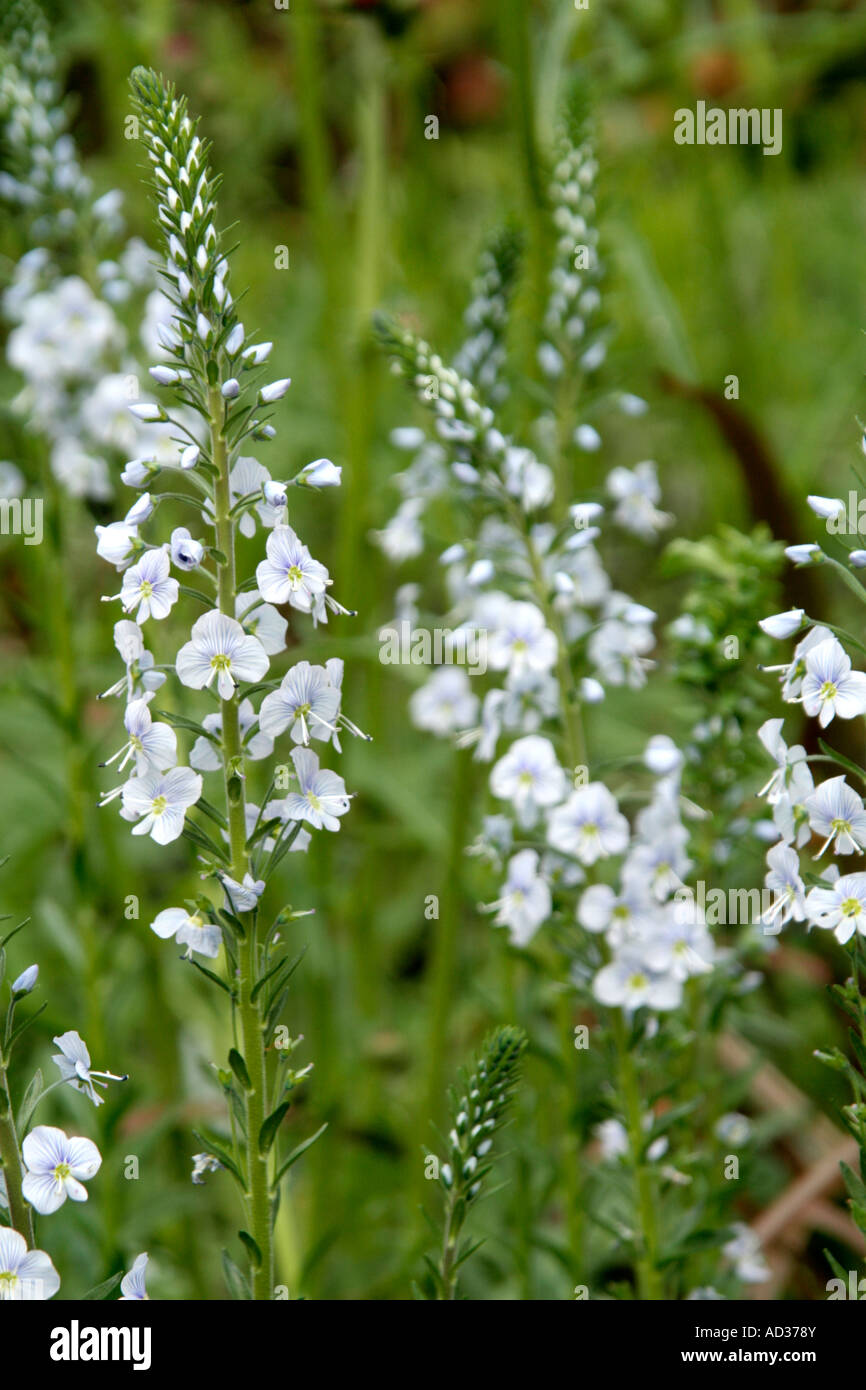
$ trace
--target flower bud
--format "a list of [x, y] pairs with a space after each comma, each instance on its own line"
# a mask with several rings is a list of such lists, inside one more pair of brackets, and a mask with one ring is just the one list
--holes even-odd
[[13, 982], [11, 987], [13, 998], [20, 998], [30, 993], [36, 985], [39, 973], [39, 968], [38, 964], [33, 964], [22, 972], [17, 979]]

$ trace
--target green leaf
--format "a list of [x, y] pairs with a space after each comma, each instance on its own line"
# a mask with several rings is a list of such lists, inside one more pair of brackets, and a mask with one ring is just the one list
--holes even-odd
[[13, 1043], [48, 1007], [47, 1002], [44, 1002], [35, 1012], [27, 1017], [12, 1031], [7, 1040], [6, 1046], [7, 1054]]
[[30, 916], [24, 919], [4, 937], [0, 941], [0, 947], [5, 948], [15, 935], [23, 929], [31, 921]]
[[276, 1137], [277, 1132], [283, 1119], [290, 1108], [290, 1101], [284, 1101], [266, 1118], [261, 1127], [258, 1139], [259, 1152], [264, 1155], [268, 1153]]
[[26, 1135], [28, 1123], [34, 1111], [43, 1090], [43, 1078], [41, 1070], [37, 1069], [26, 1090], [19, 1109], [16, 1124], [19, 1141]]
[[[269, 980], [273, 982], [274, 989], [279, 990], [283, 988], [297, 968], [306, 953], [306, 946], [290, 963], [286, 957], [281, 957], [255, 984], [251, 993], [251, 1002], [255, 1002], [262, 989]], [[286, 972], [285, 977], [277, 981], [273, 978], [285, 968]]]
[[858, 1034], [851, 1028], [849, 1035], [852, 1047], [862, 1071], [866, 1074], [866, 1047]]
[[235, 1076], [241, 1085], [243, 1089], [249, 1092], [253, 1089], [252, 1084], [244, 1058], [237, 1049], [232, 1048], [229, 1053], [228, 1057], [229, 1063]]
[[836, 1277], [842, 1279], [847, 1289], [848, 1283], [848, 1271], [845, 1271], [829, 1250], [825, 1248], [823, 1252], [833, 1272]]
[[258, 1245], [251, 1235], [246, 1230], [239, 1230], [238, 1234], [239, 1238], [247, 1250], [252, 1264], [255, 1269], [261, 1268], [262, 1262], [262, 1255]]
[[234, 1159], [225, 1147], [223, 1141], [204, 1128], [193, 1131], [193, 1136], [203, 1145], [203, 1150], [215, 1157], [224, 1168], [232, 1174], [244, 1190], [246, 1189], [246, 1182]]
[[213, 983], [223, 989], [233, 1000], [236, 996], [234, 989], [223, 979], [214, 972], [202, 965], [191, 956], [189, 959], [189, 963]]
[[214, 601], [213, 597], [187, 585], [179, 585], [179, 592], [198, 601], [204, 606], [209, 609], [214, 608]]
[[318, 1140], [328, 1127], [327, 1121], [311, 1136], [297, 1145], [283, 1161], [278, 1170], [274, 1182], [274, 1186], [278, 1185], [286, 1173], [311, 1146]]
[[222, 1254], [223, 1270], [227, 1285], [232, 1298], [237, 1301], [249, 1301], [251, 1297], [251, 1291], [247, 1280], [230, 1256], [227, 1251], [223, 1249]]
[[199, 825], [187, 819], [184, 824], [182, 834], [199, 848], [205, 850], [223, 863], [226, 867], [230, 867], [230, 860], [226, 851], [213, 840]]
[[81, 1297], [86, 1301], [103, 1301], [107, 1300], [109, 1296], [118, 1286], [124, 1276], [122, 1272], [113, 1275], [101, 1283], [92, 1288]]
[[866, 771], [851, 760], [836, 751], [823, 740], [819, 738], [818, 743], [820, 749], [829, 759], [849, 772], [861, 781], [866, 781]]
[[195, 803], [200, 810], [218, 825], [221, 829], [226, 830], [228, 827], [228, 823], [224, 815], [215, 807], [209, 802], [202, 797]]
[[166, 721], [174, 726], [188, 730], [204, 737], [217, 746], [221, 746], [220, 738], [206, 730], [202, 725], [191, 719], [172, 711], [159, 710], [153, 709], [152, 714], [157, 719]]

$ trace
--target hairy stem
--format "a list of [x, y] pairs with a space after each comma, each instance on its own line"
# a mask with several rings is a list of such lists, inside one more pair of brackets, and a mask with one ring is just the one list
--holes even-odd
[[[250, 1232], [261, 1254], [261, 1265], [253, 1270], [253, 1299], [270, 1300], [273, 1295], [273, 1247], [267, 1155], [260, 1153], [259, 1136], [265, 1117], [266, 1093], [266, 1061], [260, 1004], [251, 997], [258, 975], [258, 954], [255, 912], [240, 914], [244, 932], [238, 951], [238, 1008], [244, 1059], [251, 1083], [245, 1094], [247, 1203]], [[213, 463], [218, 472], [214, 490], [216, 543], [225, 558], [218, 571], [218, 599], [220, 611], [234, 619], [237, 588], [229, 474], [229, 456], [222, 430], [223, 406], [218, 387], [209, 390], [209, 406]], [[222, 700], [222, 734], [226, 805], [228, 819], [232, 877], [240, 883], [248, 870], [243, 756], [237, 699]]]
[[0, 1156], [3, 1166], [11, 1225], [27, 1242], [28, 1248], [34, 1248], [34, 1234], [31, 1208], [24, 1198], [22, 1193], [23, 1169], [5, 1065], [0, 1062]]
[[626, 1122], [635, 1179], [637, 1216], [641, 1239], [637, 1265], [638, 1291], [640, 1299], [644, 1301], [661, 1299], [662, 1295], [657, 1262], [657, 1225], [651, 1179], [643, 1156], [644, 1140], [640, 1092], [634, 1059], [630, 1050], [625, 1020], [621, 1010], [614, 1008], [611, 1012], [613, 1033], [618, 1056], [620, 1083], [625, 1108]]

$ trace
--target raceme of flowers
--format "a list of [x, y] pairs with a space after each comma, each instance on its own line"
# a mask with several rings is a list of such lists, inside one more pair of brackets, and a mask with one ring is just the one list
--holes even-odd
[[[449, 546], [439, 557], [454, 610], [449, 616], [452, 655], [466, 635], [482, 635], [492, 681], [480, 696], [462, 666], [443, 665], [411, 696], [410, 711], [416, 726], [474, 748], [474, 758], [490, 764], [489, 791], [495, 807], [474, 850], [505, 869], [504, 883], [488, 909], [521, 947], [551, 918], [557, 897], [587, 932], [605, 938], [592, 986], [599, 1003], [669, 1011], [681, 1002], [685, 980], [711, 970], [715, 952], [707, 928], [674, 899], [689, 875], [689, 829], [683, 822], [680, 786], [682, 755], [670, 739], [657, 735], [647, 746], [643, 764], [655, 777], [648, 803], [629, 821], [609, 787], [588, 773], [582, 717], [613, 685], [641, 689], [652, 666], [654, 612], [613, 585], [598, 546], [610, 507], [613, 523], [642, 540], [652, 540], [667, 524], [654, 463], [612, 469], [606, 480], [607, 499], [556, 503], [555, 467], [501, 431], [488, 396], [411, 334], [386, 326], [381, 331], [397, 367], [435, 416], [435, 439], [427, 444], [414, 428], [395, 431], [393, 442], [415, 453], [413, 464], [396, 479], [407, 500], [377, 539], [393, 561], [411, 558], [424, 544], [421, 523], [427, 499], [451, 492], [480, 516], [476, 535]], [[539, 361], [552, 379], [564, 372], [570, 350], [576, 372], [593, 373], [604, 361], [604, 332], [596, 323], [599, 300], [591, 188], [596, 166], [587, 142], [574, 145], [563, 136], [551, 194], [559, 233]], [[493, 353], [491, 322], [504, 331], [504, 275], [492, 276], [489, 251], [483, 260], [498, 303], [495, 316], [474, 302], [467, 319], [486, 323], [488, 355]], [[572, 443], [579, 453], [595, 452], [603, 442], [597, 429], [585, 422], [574, 430]], [[569, 264], [577, 239], [592, 249], [589, 273], [582, 275]], [[630, 416], [646, 408], [639, 398], [617, 392], [613, 403]], [[400, 618], [415, 618], [417, 592], [403, 593]], [[593, 882], [602, 870], [609, 882]]]
[[[125, 673], [104, 693], [125, 702], [123, 742], [106, 761], [122, 776], [103, 796], [131, 826], [132, 833], [165, 845], [187, 836], [197, 848], [201, 875], [213, 892], [161, 908], [151, 924], [155, 934], [184, 948], [184, 955], [216, 960], [225, 947], [233, 1008], [239, 1012], [243, 1047], [232, 1062], [244, 1137], [243, 1150], [228, 1160], [216, 1141], [196, 1160], [195, 1182], [211, 1158], [234, 1173], [242, 1187], [251, 1239], [254, 1297], [272, 1297], [271, 1204], [275, 1178], [268, 1154], [297, 1077], [284, 1050], [277, 1108], [267, 1114], [264, 1046], [282, 1003], [289, 962], [281, 955], [280, 925], [299, 914], [286, 910], [265, 933], [257, 920], [268, 879], [287, 852], [305, 852], [315, 831], [337, 832], [351, 802], [342, 778], [324, 764], [331, 746], [339, 752], [342, 728], [364, 737], [342, 711], [343, 662], [334, 657], [321, 667], [302, 660], [274, 677], [271, 659], [286, 650], [287, 608], [318, 625], [350, 612], [331, 595], [332, 578], [295, 531], [288, 499], [340, 485], [340, 468], [323, 458], [304, 465], [288, 479], [275, 479], [251, 451], [275, 437], [269, 411], [290, 389], [289, 377], [263, 381], [273, 344], [255, 340], [239, 319], [229, 284], [229, 262], [221, 247], [208, 151], [180, 98], [153, 73], [136, 70], [132, 85], [152, 177], [166, 256], [163, 277], [172, 314], [160, 327], [161, 359], [149, 369], [156, 385], [171, 390], [175, 406], [142, 400], [127, 406], [136, 427], [171, 441], [169, 454], [147, 451], [127, 462], [121, 479], [139, 494], [122, 519], [96, 528], [98, 553], [120, 576], [105, 600], [123, 610], [113, 633]], [[170, 708], [169, 676], [201, 698], [201, 713], [194, 720]], [[236, 536], [261, 537], [255, 573], [238, 575], [235, 554]], [[188, 525], [158, 533], [159, 510], [167, 498], [188, 503]], [[273, 760], [268, 788], [260, 806], [248, 794], [248, 765]], [[160, 630], [173, 630], [176, 606], [192, 606], [187, 638], [167, 651]], [[211, 802], [210, 779], [223, 803], [220, 810]], [[157, 490], [170, 469], [179, 481]], [[286, 750], [280, 763], [275, 745], [282, 739]]]
[[[76, 1030], [70, 1030], [53, 1038], [58, 1051], [52, 1057], [60, 1076], [46, 1087], [40, 1069], [34, 1074], [16, 1110], [13, 1106], [10, 1076], [16, 1043], [36, 1015], [32, 1013], [19, 1022], [15, 1013], [38, 986], [39, 966], [33, 963], [5, 986], [9, 996], [0, 1043], [0, 1157], [2, 1164], [0, 1203], [9, 1224], [0, 1226], [0, 1301], [35, 1301], [51, 1299], [61, 1287], [61, 1279], [49, 1254], [36, 1245], [35, 1217], [52, 1217], [68, 1200], [81, 1204], [89, 1200], [88, 1184], [98, 1176], [103, 1160], [95, 1143], [87, 1137], [69, 1134], [54, 1125], [32, 1124], [36, 1110], [46, 1096], [59, 1087], [70, 1087], [88, 1097], [95, 1107], [104, 1103], [100, 1092], [111, 1082], [123, 1082], [127, 1077], [94, 1069], [87, 1045]], [[101, 1291], [100, 1297], [122, 1283], [122, 1297], [147, 1298], [144, 1277], [147, 1255], [140, 1254], [127, 1276], [116, 1275]], [[6, 958], [3, 949], [26, 923], [21, 923], [0, 942], [0, 987], [4, 984]], [[136, 1292], [130, 1291], [133, 1275]]]

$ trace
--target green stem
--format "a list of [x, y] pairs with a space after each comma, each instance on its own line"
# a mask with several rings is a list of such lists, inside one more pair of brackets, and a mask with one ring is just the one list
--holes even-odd
[[[261, 1254], [261, 1264], [253, 1270], [252, 1289], [255, 1300], [269, 1300], [273, 1297], [274, 1265], [268, 1158], [259, 1151], [259, 1136], [265, 1117], [267, 1077], [262, 1015], [259, 1003], [251, 998], [258, 975], [258, 953], [255, 912], [241, 914], [244, 932], [238, 951], [238, 1010], [244, 1059], [251, 1083], [245, 1094], [247, 1206], [250, 1232]], [[223, 404], [218, 385], [208, 391], [213, 464], [218, 470], [214, 491], [216, 545], [226, 558], [218, 573], [218, 600], [221, 613], [234, 618], [237, 586], [227, 444], [222, 432]], [[225, 788], [232, 877], [241, 882], [249, 869], [245, 810], [244, 765], [237, 699], [222, 700], [222, 734]]]
[[662, 1297], [661, 1284], [657, 1265], [658, 1253], [658, 1238], [655, 1206], [651, 1179], [644, 1157], [644, 1134], [642, 1122], [643, 1117], [637, 1073], [629, 1046], [625, 1020], [621, 1010], [614, 1008], [611, 1012], [613, 1033], [618, 1057], [620, 1082], [625, 1109], [626, 1123], [635, 1177], [637, 1216], [641, 1239], [637, 1263], [638, 1290], [641, 1301], [658, 1300]]
[[0, 1156], [3, 1166], [11, 1225], [26, 1241], [31, 1250], [34, 1244], [34, 1233], [31, 1209], [22, 1194], [23, 1170], [5, 1064], [0, 1064]]
[[444, 1288], [439, 1297], [439, 1301], [452, 1301], [456, 1299], [457, 1277], [454, 1265], [457, 1249], [457, 1233], [454, 1228], [454, 1202], [453, 1197], [449, 1197], [443, 1236], [443, 1244], [440, 1262], [440, 1273]]

